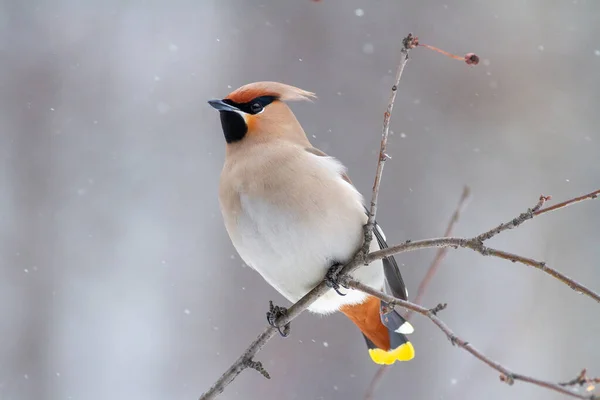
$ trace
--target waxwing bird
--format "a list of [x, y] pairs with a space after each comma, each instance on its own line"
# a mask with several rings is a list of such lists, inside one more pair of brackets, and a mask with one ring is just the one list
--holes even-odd
[[[349, 262], [364, 241], [363, 228], [368, 219], [362, 196], [352, 184], [340, 162], [312, 146], [300, 124], [286, 102], [315, 98], [314, 94], [285, 84], [274, 82], [256, 82], [241, 87], [220, 100], [210, 100], [209, 104], [219, 111], [227, 149], [219, 187], [219, 201], [226, 229], [235, 248], [245, 262], [259, 273], [266, 281], [291, 302], [297, 301], [328, 276], [331, 289], [308, 307], [311, 312], [325, 314], [341, 311], [361, 330], [373, 361], [379, 364], [391, 364], [398, 360], [405, 361], [414, 358], [414, 348], [405, 335], [413, 332], [413, 327], [397, 312], [378, 299], [353, 289], [340, 296], [337, 284], [329, 273], [339, 266]], [[407, 299], [406, 288], [394, 258], [389, 257], [359, 268], [353, 272], [353, 278], [373, 287], [389, 291], [398, 298]], [[371, 252], [387, 247], [383, 233], [376, 224], [375, 239], [371, 244]], [[282, 308], [275, 306], [267, 316], [272, 325]]]

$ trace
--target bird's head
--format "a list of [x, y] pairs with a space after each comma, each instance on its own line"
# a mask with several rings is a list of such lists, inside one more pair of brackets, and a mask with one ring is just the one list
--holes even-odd
[[265, 139], [275, 137], [284, 137], [293, 138], [300, 135], [306, 140], [304, 132], [293, 113], [285, 103], [287, 101], [310, 100], [316, 96], [312, 93], [289, 85], [276, 82], [255, 82], [240, 87], [221, 100], [215, 99], [208, 102], [211, 106], [219, 111], [224, 135], [228, 144], [236, 143], [247, 137], [251, 136], [260, 139]]

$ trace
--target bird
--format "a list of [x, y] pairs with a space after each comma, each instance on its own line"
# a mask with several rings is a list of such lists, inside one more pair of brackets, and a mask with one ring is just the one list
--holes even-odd
[[[312, 101], [317, 97], [314, 93], [280, 82], [262, 81], [247, 84], [231, 92], [225, 98], [209, 100], [210, 106], [219, 111], [221, 125], [226, 144], [225, 158], [219, 181], [219, 203], [226, 230], [235, 249], [246, 264], [258, 272], [263, 279], [293, 304], [325, 279], [331, 289], [309, 306], [309, 312], [326, 315], [341, 311], [359, 328], [366, 343], [370, 359], [377, 364], [388, 365], [413, 359], [415, 355], [414, 347], [406, 336], [414, 331], [413, 326], [387, 303], [375, 297], [356, 290], [341, 292], [335, 275], [343, 265], [350, 261], [364, 242], [364, 227], [369, 217], [362, 196], [349, 179], [346, 169], [339, 160], [314, 147], [288, 104], [292, 101]], [[367, 285], [384, 290], [405, 301], [409, 296], [395, 258], [388, 257], [358, 268], [351, 274], [353, 278]], [[386, 238], [380, 226], [375, 221], [374, 234], [376, 239], [371, 242], [370, 251], [387, 248]], [[272, 326], [287, 309], [272, 304], [266, 318]], [[281, 335], [286, 336], [290, 332], [287, 325], [283, 331], [278, 327]]]

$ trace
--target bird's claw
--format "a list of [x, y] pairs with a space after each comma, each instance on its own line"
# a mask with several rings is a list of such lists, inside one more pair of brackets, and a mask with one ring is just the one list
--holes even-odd
[[286, 315], [287, 315], [287, 308], [275, 305], [274, 305], [272, 301], [269, 301], [269, 310], [266, 314], [267, 320], [270, 326], [277, 328], [279, 334], [283, 337], [289, 336], [291, 327], [289, 322], [282, 327], [276, 324], [277, 319]]
[[340, 292], [340, 287], [349, 288], [344, 285], [339, 283], [338, 278], [339, 273], [344, 266], [340, 264], [334, 264], [327, 272], [325, 277], [325, 281], [326, 285], [336, 291], [337, 294], [341, 296], [345, 296], [345, 293]]

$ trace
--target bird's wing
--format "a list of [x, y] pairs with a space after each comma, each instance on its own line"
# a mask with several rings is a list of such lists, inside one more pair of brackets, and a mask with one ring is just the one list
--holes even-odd
[[[390, 256], [382, 259], [383, 263], [385, 277], [392, 295], [404, 300], [408, 300], [408, 294], [407, 289], [394, 256]], [[379, 226], [375, 220], [374, 234], [381, 250], [388, 247], [385, 236], [380, 226]]]
[[[394, 256], [390, 256], [382, 259], [385, 278], [392, 295], [401, 299], [406, 300], [408, 299], [407, 289]], [[384, 249], [388, 247], [385, 236], [380, 226], [379, 226], [375, 220], [374, 234], [380, 249]], [[324, 157], [328, 157], [328, 155], [319, 149], [312, 147], [307, 147], [306, 151], [315, 155]], [[341, 173], [341, 178], [351, 184], [353, 184], [346, 173]], [[365, 206], [365, 211], [368, 216], [368, 211]]]

